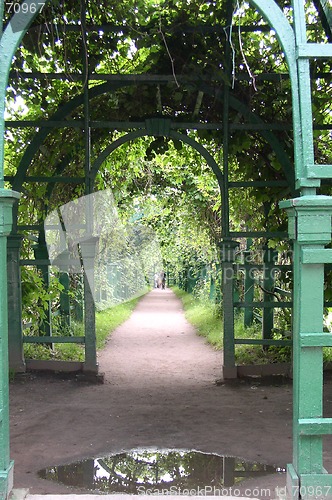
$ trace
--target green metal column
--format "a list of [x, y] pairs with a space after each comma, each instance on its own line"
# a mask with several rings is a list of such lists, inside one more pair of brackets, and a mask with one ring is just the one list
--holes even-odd
[[[234, 277], [233, 286], [233, 302], [236, 303], [240, 301], [240, 281], [239, 281], [237, 273], [236, 273]], [[234, 311], [237, 315], [240, 314], [241, 310], [242, 309], [236, 306], [235, 305]]]
[[63, 288], [60, 293], [60, 306], [61, 326], [67, 328], [65, 327], [70, 327], [70, 289], [69, 266], [69, 251], [65, 251], [61, 253], [61, 257], [57, 259], [57, 264], [59, 268], [59, 281]]
[[209, 299], [211, 302], [215, 302], [216, 298], [216, 272], [214, 268], [212, 263], [210, 266], [210, 284], [209, 295]]
[[0, 281], [1, 285], [0, 304], [0, 490], [1, 498], [6, 499], [13, 486], [13, 463], [10, 459], [9, 438], [9, 375], [8, 352], [8, 307], [7, 284], [7, 237], [11, 231], [12, 223], [12, 207], [15, 200], [19, 197], [18, 193], [0, 188]]
[[224, 379], [231, 379], [237, 377], [237, 369], [235, 365], [235, 354], [234, 331], [234, 271], [233, 264], [235, 260], [235, 254], [238, 243], [231, 240], [226, 240], [221, 243], [221, 257], [222, 279], [223, 320], [223, 358], [222, 375]]
[[84, 270], [84, 315], [85, 337], [85, 353], [84, 372], [97, 373], [98, 369], [96, 351], [96, 336], [95, 313], [94, 288], [94, 264], [96, 252], [96, 247], [98, 240], [95, 236], [80, 243], [80, 246], [83, 260]]
[[222, 160], [223, 174], [221, 187], [222, 209], [221, 217], [222, 221], [221, 234], [222, 238], [229, 239], [229, 234], [230, 230], [229, 223], [229, 152], [230, 127], [229, 118], [230, 96], [230, 83], [232, 80], [232, 71], [233, 69], [231, 63], [232, 59], [231, 55], [232, 51], [231, 40], [231, 33], [233, 18], [234, 0], [226, 0], [226, 17], [225, 38], [225, 55], [224, 59], [225, 69], [225, 73], [227, 76], [228, 82], [225, 81], [223, 85], [223, 116], [222, 151]]
[[7, 241], [7, 271], [8, 293], [8, 331], [9, 353], [9, 367], [17, 373], [26, 371], [26, 367], [24, 359], [23, 348], [22, 308], [22, 292], [21, 283], [20, 260], [20, 251], [23, 237], [20, 235], [9, 235]]
[[82, 275], [76, 275], [75, 285], [75, 289], [73, 291], [74, 296], [73, 303], [73, 318], [78, 322], [83, 322], [83, 289], [84, 287]]
[[[5, 4], [5, 0], [0, 0], [0, 88], [0, 284], [1, 288], [0, 301], [0, 491], [3, 499], [7, 498], [12, 488], [13, 464], [10, 460], [9, 447], [9, 420], [8, 367], [8, 306], [7, 283], [7, 243], [6, 239], [12, 228], [12, 213], [14, 201], [19, 198], [19, 194], [13, 191], [4, 189], [4, 139], [5, 123], [4, 116], [6, 91], [8, 82], [8, 77], [13, 56], [28, 27], [44, 4], [45, 0], [37, 3], [32, 0], [26, 0], [27, 10], [19, 9], [3, 32], [2, 18]], [[35, 10], [31, 9], [31, 5], [36, 6]]]
[[60, 305], [61, 325], [64, 327], [70, 327], [71, 322], [70, 313], [70, 281], [68, 272], [61, 272], [59, 278], [60, 284], [64, 287], [60, 294]]
[[[247, 250], [243, 251], [244, 258], [244, 262], [245, 266], [248, 265], [248, 267], [245, 267], [244, 290], [244, 302], [250, 303], [254, 301], [254, 284], [255, 282], [253, 278], [253, 272], [250, 266], [252, 262], [251, 255], [250, 246], [247, 242]], [[253, 307], [245, 307], [244, 312], [244, 326], [249, 327], [253, 324], [254, 316], [253, 311]]]
[[[224, 82], [223, 89], [223, 139], [222, 158], [223, 174], [221, 196], [222, 194], [222, 236], [224, 239], [221, 245], [221, 259], [222, 281], [221, 286], [222, 290], [223, 310], [223, 354], [222, 377], [225, 379], [237, 378], [237, 369], [235, 365], [234, 321], [234, 275], [233, 264], [235, 257], [235, 250], [237, 243], [232, 241], [229, 237], [229, 184], [229, 139], [230, 131], [229, 126], [230, 84]], [[225, 52], [225, 67], [230, 83], [232, 71], [231, 64], [231, 31], [233, 12], [233, 0], [227, 0], [226, 5]]]
[[294, 66], [297, 72], [297, 85], [292, 81], [296, 187], [301, 190], [302, 197], [281, 203], [281, 207], [288, 211], [290, 236], [294, 241], [293, 360], [294, 393], [293, 398], [293, 462], [288, 467], [287, 484], [288, 498], [324, 497], [332, 491], [332, 474], [327, 474], [323, 466], [322, 435], [332, 434], [332, 419], [322, 418], [323, 394], [323, 367], [322, 346], [332, 346], [332, 335], [323, 333], [323, 310], [324, 264], [332, 261], [331, 250], [323, 249], [331, 240], [331, 227], [332, 197], [316, 196], [316, 188], [319, 188], [322, 178], [332, 178], [332, 165], [316, 165], [314, 155], [310, 73], [310, 58], [332, 58], [332, 44], [324, 44], [308, 43], [305, 14], [305, 2], [301, 0], [292, 0], [296, 60]]
[[[51, 303], [49, 300], [47, 307], [45, 311], [46, 316], [43, 320], [40, 326], [40, 335], [47, 336], [52, 336], [52, 318]], [[41, 241], [35, 245], [33, 249], [35, 258], [37, 260], [48, 260], [49, 257], [47, 245], [45, 241]], [[36, 265], [37, 269], [41, 272], [44, 284], [45, 290], [48, 290], [50, 285], [50, 278], [49, 269], [48, 265]]]
[[[277, 258], [277, 252], [271, 249], [266, 246], [264, 248], [263, 287], [263, 301], [269, 303], [274, 301], [274, 297], [273, 292], [275, 284], [275, 268], [274, 264]], [[263, 311], [262, 332], [263, 339], [272, 339], [272, 332], [274, 325], [274, 309], [271, 307], [264, 307]]]
[[289, 218], [289, 233], [294, 242], [294, 290], [293, 323], [293, 461], [288, 467], [288, 498], [309, 498], [312, 491], [327, 493], [332, 486], [332, 475], [326, 473], [323, 464], [322, 435], [332, 433], [332, 418], [323, 418], [323, 362], [322, 347], [332, 345], [332, 337], [330, 333], [323, 333], [324, 263], [332, 262], [332, 251], [324, 248], [331, 240], [332, 197], [318, 196], [305, 196], [284, 202], [280, 205], [287, 210]]

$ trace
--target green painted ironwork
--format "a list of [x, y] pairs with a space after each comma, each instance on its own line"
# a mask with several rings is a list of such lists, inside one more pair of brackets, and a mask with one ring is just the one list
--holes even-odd
[[222, 281], [222, 297], [224, 314], [223, 315], [223, 378], [236, 378], [237, 374], [237, 369], [235, 365], [235, 353], [234, 330], [234, 269], [233, 264], [235, 261], [235, 255], [238, 247], [238, 243], [234, 241], [225, 239], [221, 244], [221, 259]]
[[[223, 106], [223, 145], [222, 156], [223, 178], [222, 201], [222, 210], [223, 214], [222, 223], [222, 237], [229, 238], [229, 194], [228, 190], [229, 176], [229, 137], [230, 133], [229, 120], [230, 96], [230, 85], [224, 85]], [[226, 5], [226, 37], [225, 56], [226, 62], [225, 75], [229, 82], [232, 76], [231, 57], [232, 48], [231, 45], [231, 30], [234, 6], [232, 0], [227, 0]]]
[[[41, 128], [36, 134], [27, 147], [23, 155], [17, 170], [12, 186], [13, 190], [20, 191], [24, 182], [27, 171], [38, 149], [44, 141], [50, 132], [50, 129], [46, 128]], [[70, 101], [56, 111], [50, 118], [50, 119], [55, 121], [65, 119], [65, 117], [74, 111], [78, 107], [82, 105], [84, 101], [84, 95], [80, 95], [75, 97]], [[114, 84], [106, 83], [90, 89], [90, 98], [95, 97], [115, 88]]]
[[[322, 333], [324, 269], [325, 260], [329, 261], [330, 256], [326, 254], [324, 248], [331, 240], [332, 197], [315, 196], [316, 188], [320, 186], [320, 175], [329, 178], [329, 168], [324, 166], [314, 166], [313, 137], [309, 65], [309, 57], [332, 57], [331, 45], [307, 44], [304, 4], [301, 0], [292, 0], [294, 18], [294, 40], [287, 36], [291, 50], [291, 60], [287, 57], [292, 83], [296, 186], [301, 189], [302, 197], [280, 204], [288, 211], [290, 236], [294, 241], [294, 285], [293, 334], [294, 379], [293, 414], [293, 461], [288, 467], [288, 498], [309, 498], [309, 487], [332, 485], [332, 475], [327, 474], [323, 466], [322, 434], [331, 433], [330, 421], [322, 418], [323, 388], [323, 369], [322, 344], [331, 340]], [[275, 29], [282, 47], [284, 30]], [[254, 3], [264, 13], [263, 1]], [[271, 26], [276, 27], [274, 15], [270, 22]], [[305, 255], [306, 263], [302, 260]]]
[[60, 255], [56, 261], [56, 263], [59, 269], [59, 281], [63, 288], [60, 292], [60, 323], [63, 328], [69, 328], [71, 323], [70, 310], [70, 287], [69, 268], [69, 264], [70, 256], [69, 251], [63, 251]]
[[233, 340], [235, 344], [248, 345], [252, 345], [273, 346], [291, 346], [293, 341], [287, 340], [264, 339], [251, 339], [241, 338], [237, 338]]
[[[266, 246], [264, 249], [264, 256], [263, 279], [263, 301], [267, 303], [272, 303], [274, 306], [275, 297], [273, 293], [275, 285], [275, 273], [276, 269], [275, 264], [277, 257], [277, 252], [274, 251]], [[262, 331], [263, 339], [270, 339], [272, 338], [274, 323], [274, 310], [273, 306], [267, 308], [265, 304], [263, 311]]]
[[[244, 270], [245, 274], [244, 281], [244, 296], [245, 302], [254, 302], [254, 285], [255, 281], [250, 270], [247, 266], [251, 261], [252, 256], [250, 249], [252, 243], [252, 239], [247, 239], [246, 249], [243, 253], [244, 261], [246, 266]], [[247, 327], [251, 326], [253, 324], [254, 316], [252, 307], [246, 307], [244, 311], [244, 326]]]
[[[32, 0], [27, 0], [22, 4], [22, 8], [16, 13], [12, 17], [5, 30], [1, 33], [0, 48], [0, 65], [1, 69], [0, 76], [0, 137], [4, 137], [4, 115], [5, 97], [8, 81], [9, 72], [14, 54], [29, 26], [36, 16], [47, 0], [42, 0], [37, 3]], [[2, 139], [0, 142], [0, 187], [4, 187], [3, 176], [4, 154], [4, 144]], [[2, 13], [4, 9], [4, 0], [0, 0], [0, 4]], [[27, 8], [23, 8], [23, 4], [27, 6]], [[30, 7], [33, 5], [36, 9]]]
[[291, 308], [293, 304], [291, 303], [293, 302], [285, 302], [277, 301], [279, 302], [265, 301], [255, 301], [251, 302], [247, 301], [243, 302], [240, 301], [235, 303], [234, 304], [235, 307], [244, 308], [252, 308], [252, 307], [265, 309], [269, 309], [271, 310], [275, 308]]
[[[29, 166], [34, 156], [42, 143], [50, 132], [51, 127], [46, 124], [51, 123], [55, 127], [63, 127], [74, 126], [78, 128], [84, 127], [84, 120], [78, 120], [75, 123], [65, 119], [72, 111], [82, 104], [86, 105], [85, 94], [74, 98], [56, 112], [44, 126], [40, 121], [29, 123], [30, 125], [41, 126], [41, 130], [37, 133], [27, 148], [22, 158], [15, 176], [12, 182], [13, 189], [20, 191], [23, 183], [26, 179], [26, 174]], [[247, 126], [255, 130], [260, 130], [261, 134], [271, 146], [275, 152], [277, 158], [285, 173], [286, 178], [292, 192], [294, 191], [294, 181], [293, 168], [289, 158], [276, 136], [272, 133], [273, 125], [265, 123], [246, 106], [231, 95], [229, 97], [229, 105], [234, 109], [240, 112], [249, 122]], [[96, 122], [92, 121], [88, 125], [95, 128], [104, 127], [113, 129], [124, 130], [135, 128], [142, 129], [146, 129], [146, 121], [142, 122]], [[108, 83], [89, 89], [89, 93], [90, 99], [116, 89], [130, 85], [130, 79], [125, 79], [120, 83]], [[171, 126], [171, 133], [176, 133], [177, 129], [223, 129], [223, 124], [177, 123], [172, 121]], [[207, 93], [211, 93], [211, 88], [207, 85], [202, 83], [197, 87]], [[230, 130], [243, 128], [243, 124], [229, 124]], [[148, 79], [146, 83], [152, 83]], [[186, 140], [183, 136], [181, 140]], [[200, 152], [204, 157], [203, 151]]]
[[276, 155], [277, 158], [281, 165], [285, 175], [287, 181], [292, 193], [294, 193], [295, 189], [294, 178], [294, 169], [290, 159], [275, 134], [265, 126], [264, 121], [255, 114], [249, 108], [232, 96], [229, 96], [230, 106], [240, 112], [243, 116], [247, 118], [251, 126], [257, 126], [261, 127], [260, 133], [266, 140], [271, 146]]
[[[4, 31], [1, 20], [0, 59], [0, 183], [0, 258], [0, 279], [2, 291], [0, 302], [0, 327], [1, 332], [0, 355], [0, 416], [1, 420], [0, 427], [0, 486], [3, 497], [7, 498], [12, 487], [12, 478], [13, 464], [10, 460], [9, 443], [9, 411], [8, 406], [9, 402], [8, 387], [8, 307], [7, 302], [8, 298], [7, 287], [7, 243], [6, 239], [12, 228], [12, 210], [14, 200], [18, 198], [18, 194], [13, 191], [4, 189], [4, 123], [5, 97], [8, 81], [8, 77], [13, 56], [28, 27], [38, 13], [38, 9], [31, 9], [32, 0], [28, 0], [24, 3], [29, 7], [25, 15], [22, 9], [14, 15]], [[4, 8], [4, 0], [0, 0], [0, 13], [3, 14]], [[39, 4], [41, 8], [45, 2], [41, 1]]]
[[[294, 363], [293, 376], [294, 380], [293, 441], [293, 464], [288, 468], [289, 484], [289, 494], [299, 485], [303, 487], [316, 484], [323, 486], [332, 476], [327, 477], [323, 464], [322, 435], [326, 429], [323, 417], [323, 364], [322, 347], [331, 343], [330, 335], [324, 334], [322, 320], [323, 316], [324, 276], [324, 257], [320, 263], [318, 257], [324, 255], [326, 244], [331, 242], [332, 197], [318, 196], [304, 196], [280, 204], [288, 211], [290, 236], [294, 241], [294, 281], [298, 286], [294, 287], [293, 353]], [[311, 433], [303, 432], [303, 419], [310, 419], [310, 424], [315, 431]], [[305, 263], [302, 259], [306, 253], [309, 257]], [[316, 256], [313, 260], [309, 259], [312, 255]]]
[[332, 42], [332, 8], [331, 3], [327, 0], [314, 0], [314, 4], [320, 15], [320, 17], [328, 39], [331, 44]]
[[[87, 53], [84, 60], [85, 66], [83, 77], [84, 92], [62, 108], [47, 122], [33, 140], [23, 156], [21, 164], [12, 184], [14, 189], [21, 189], [30, 163], [38, 148], [52, 128], [66, 125], [83, 128], [85, 136], [85, 186], [87, 195], [92, 192], [94, 179], [102, 160], [126, 139], [148, 135], [165, 135], [182, 140], [199, 151], [208, 162], [217, 176], [226, 208], [223, 213], [223, 225], [225, 240], [222, 244], [222, 266], [224, 309], [224, 375], [234, 376], [234, 344], [248, 342], [244, 339], [234, 339], [234, 306], [241, 306], [233, 298], [234, 264], [236, 243], [230, 239], [239, 235], [248, 236], [246, 232], [228, 232], [227, 192], [230, 187], [227, 172], [228, 165], [227, 152], [229, 131], [238, 126], [228, 122], [228, 107], [240, 110], [250, 123], [241, 125], [243, 129], [260, 130], [275, 151], [293, 195], [296, 188], [303, 195], [282, 204], [289, 214], [289, 233], [294, 242], [294, 413], [293, 432], [294, 436], [293, 462], [288, 468], [289, 491], [292, 498], [300, 498], [294, 492], [296, 487], [332, 485], [332, 476], [325, 473], [322, 461], [322, 435], [332, 433], [332, 420], [322, 418], [322, 346], [331, 346], [331, 336], [322, 332], [323, 290], [324, 263], [332, 264], [331, 251], [324, 248], [331, 240], [331, 222], [332, 206], [331, 197], [314, 196], [323, 179], [331, 179], [331, 165], [316, 165], [314, 160], [309, 65], [309, 58], [332, 58], [332, 48], [330, 44], [307, 43], [303, 0], [292, 0], [294, 23], [292, 27], [274, 0], [250, 0], [251, 4], [259, 10], [267, 22], [275, 31], [287, 61], [291, 83], [293, 103], [293, 121], [295, 169], [271, 130], [280, 124], [265, 124], [240, 103], [235, 101], [224, 87], [224, 123], [218, 125], [223, 131], [224, 158], [223, 163], [224, 175], [200, 145], [190, 143], [187, 137], [171, 127], [167, 120], [147, 121], [138, 129], [105, 150], [94, 165], [90, 165], [91, 153], [89, 107], [92, 98], [105, 92], [128, 85], [120, 74], [118, 80], [88, 89], [87, 81], [94, 76], [88, 74]], [[8, 482], [10, 473], [8, 417], [7, 356], [7, 295], [5, 290], [1, 299], [0, 316], [1, 333], [0, 356], [1, 385], [0, 470], [0, 482]], [[4, 100], [11, 60], [34, 15], [15, 18], [19, 30], [14, 32], [11, 22], [0, 36], [0, 138], [4, 133]], [[85, 283], [85, 320], [86, 370], [95, 372], [97, 368], [95, 353], [93, 285], [93, 276], [86, 277], [93, 268], [95, 240], [82, 248], [90, 262], [86, 270]], [[6, 237], [11, 227], [11, 209], [16, 193], [2, 190], [0, 194], [0, 208], [2, 225], [0, 229], [0, 281], [6, 283]], [[84, 121], [65, 123], [65, 117], [81, 103], [85, 108]], [[325, 16], [323, 21], [331, 28], [329, 7], [326, 0], [315, 1]], [[3, 168], [3, 139], [0, 143], [0, 188], [4, 187]], [[266, 346], [280, 341], [266, 338], [255, 342]], [[265, 298], [260, 305], [273, 311], [274, 304]], [[83, 0], [81, 15], [85, 34], [89, 28], [84, 25], [85, 9]], [[256, 305], [253, 299], [243, 303], [252, 308]], [[34, 179], [43, 182], [60, 182], [55, 176], [52, 180]], [[230, 0], [226, 2], [230, 16], [233, 4]], [[267, 233], [262, 231], [252, 235], [267, 237]], [[10, 274], [18, 281], [17, 269]], [[4, 11], [4, 1], [0, 0], [0, 12]], [[122, 126], [127, 130], [134, 125], [127, 123]], [[111, 123], [104, 122], [100, 127], [110, 127]], [[292, 303], [286, 302], [277, 305], [288, 307]], [[69, 26], [71, 30], [82, 30], [77, 26]], [[47, 266], [48, 259], [44, 256], [43, 265]], [[157, 80], [150, 77], [150, 83], [155, 84]], [[33, 4], [32, 0], [27, 0], [27, 5]], [[267, 27], [256, 27], [261, 31]]]
[[8, 375], [9, 371], [8, 356], [8, 303], [7, 280], [7, 239], [12, 227], [12, 208], [14, 201], [19, 195], [12, 191], [0, 188], [0, 281], [1, 285], [0, 304], [0, 484], [1, 492], [7, 497], [12, 487], [13, 469], [13, 463], [10, 459], [9, 438], [9, 379]]
[[294, 32], [284, 15], [274, 2], [265, 2], [261, 0], [251, 2], [257, 7], [265, 18], [276, 31], [276, 35], [284, 51], [288, 65], [292, 85], [293, 111], [294, 148], [295, 156], [296, 188], [303, 188], [306, 195], [315, 192], [315, 188], [320, 186], [320, 178], [308, 178], [307, 171], [308, 166], [314, 165], [313, 152], [312, 117], [310, 88], [309, 57], [332, 57], [332, 51], [328, 44], [308, 44], [306, 38], [306, 30], [304, 10], [304, 3], [296, 0], [292, 2], [294, 14]]
[[[48, 250], [46, 242], [41, 239], [33, 248], [35, 259], [35, 264], [40, 272], [43, 280], [43, 284], [46, 291], [49, 289], [50, 283], [50, 274], [49, 265], [42, 262], [48, 262]], [[47, 306], [45, 310], [45, 317], [42, 322], [40, 326], [40, 331], [41, 335], [48, 337], [52, 335], [52, 316], [51, 303], [49, 299]]]
[[[225, 199], [223, 174], [214, 158], [212, 156], [206, 149], [206, 148], [192, 138], [184, 134], [178, 132], [171, 129], [171, 119], [161, 117], [150, 119], [145, 121], [145, 128], [129, 132], [129, 133], [112, 142], [98, 157], [94, 162], [91, 168], [91, 179], [93, 183], [102, 164], [112, 152], [122, 145], [137, 138], [147, 136], [145, 135], [158, 136], [164, 136], [184, 142], [199, 152], [204, 159], [205, 159], [217, 178], [222, 198]], [[228, 227], [225, 210], [222, 211], [223, 228]]]
[[85, 338], [85, 352], [84, 371], [91, 373], [98, 373], [98, 367], [96, 354], [95, 315], [94, 286], [94, 262], [96, 251], [96, 246], [98, 242], [98, 238], [93, 237], [80, 243], [81, 252], [84, 263], [84, 316]]
[[23, 237], [20, 235], [9, 235], [7, 242], [7, 272], [8, 294], [8, 331], [9, 353], [9, 360], [10, 368], [17, 373], [21, 372], [25, 372], [25, 362], [23, 352], [23, 347], [22, 336], [23, 332], [22, 325], [22, 300], [21, 277], [19, 262], [21, 246]]
[[41, 336], [24, 336], [23, 338], [23, 342], [26, 343], [37, 343], [41, 344], [46, 342], [51, 343], [70, 343], [77, 344], [75, 343], [84, 344], [85, 342], [85, 336], [74, 336], [70, 337], [66, 336], [47, 336], [49, 337]]

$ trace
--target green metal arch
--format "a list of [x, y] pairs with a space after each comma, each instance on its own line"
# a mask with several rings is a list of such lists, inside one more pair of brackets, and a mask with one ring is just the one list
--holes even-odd
[[[250, 0], [250, 3], [259, 11], [269, 24], [276, 31], [276, 35], [283, 50], [288, 64], [291, 82], [293, 101], [293, 121], [295, 149], [300, 153], [302, 149], [301, 141], [296, 140], [300, 133], [299, 112], [299, 100], [297, 91], [298, 87], [297, 83], [298, 79], [296, 69], [296, 62], [295, 39], [293, 31], [285, 16], [274, 0]], [[50, 132], [48, 129], [41, 129], [32, 141], [23, 156], [14, 180], [12, 188], [15, 190], [20, 191], [28, 168], [38, 148]], [[262, 132], [276, 153], [281, 152], [281, 156], [280, 161], [284, 168], [287, 179], [292, 187], [294, 174], [288, 167], [289, 159], [283, 151], [279, 142], [271, 132], [267, 131]], [[54, 113], [50, 120], [60, 120], [84, 102], [83, 94], [74, 98], [70, 102]], [[113, 84], [107, 83], [90, 89], [90, 97], [93, 98], [107, 91], [125, 86], [125, 84]], [[253, 122], [257, 122], [257, 117], [248, 110], [250, 116], [256, 118]], [[240, 106], [236, 105], [236, 109], [240, 110]], [[21, 38], [25, 35], [21, 33]], [[237, 102], [234, 98], [233, 103]], [[243, 104], [241, 107], [244, 110]]]
[[[295, 39], [293, 31], [285, 16], [274, 0], [250, 0], [254, 7], [258, 9], [273, 29], [275, 29], [277, 38], [284, 51], [288, 64], [290, 76], [292, 84], [293, 102], [294, 128], [295, 148], [301, 148], [300, 141], [296, 141], [299, 131], [299, 120], [295, 119], [299, 114], [299, 101], [297, 93], [297, 77], [296, 66]], [[8, 26], [1, 39], [0, 46], [0, 68], [4, 64], [7, 71], [6, 78], [6, 86], [12, 57], [17, 47], [27, 30], [29, 25], [37, 14], [26, 16], [21, 22], [21, 31], [13, 34]], [[32, 159], [39, 146], [46, 137], [50, 131], [42, 129], [35, 137], [24, 154], [20, 164], [12, 186], [14, 190], [20, 190], [24, 181], [24, 177]], [[61, 119], [78, 106], [83, 103], [83, 95], [76, 97], [52, 116], [53, 120]], [[121, 84], [115, 85], [107, 83], [91, 89], [92, 98], [102, 93], [105, 88], [117, 88], [122, 86]], [[11, 41], [12, 48], [10, 54], [3, 50], [4, 46]], [[7, 55], [7, 59], [2, 61], [3, 54]], [[27, 5], [34, 2], [31, 0], [26, 0]], [[44, 4], [49, 0], [45, 0], [40, 4]], [[0, 79], [0, 92], [2, 83]], [[0, 161], [1, 159], [1, 149], [0, 151]], [[4, 168], [2, 164], [0, 168]]]
[[[297, 159], [303, 157], [303, 148], [301, 139], [301, 120], [299, 88], [299, 80], [297, 70], [297, 59], [295, 34], [290, 24], [282, 11], [274, 0], [249, 0], [249, 3], [253, 5], [261, 14], [270, 26], [276, 32], [276, 36], [284, 52], [288, 67], [291, 83], [292, 102], [293, 112], [293, 125], [294, 147], [294, 152], [295, 164]], [[297, 171], [300, 167], [295, 165]]]
[[[288, 63], [291, 81], [297, 83], [297, 77], [295, 61], [295, 40], [293, 30], [281, 10], [273, 0], [252, 0], [251, 3], [260, 11], [272, 28], [276, 30], [276, 34], [285, 54]], [[15, 191], [20, 191], [27, 171], [32, 160], [38, 148], [50, 132], [50, 129], [43, 128], [37, 133], [32, 141], [27, 148], [23, 156], [14, 179], [12, 187]], [[289, 184], [293, 191], [294, 179], [294, 171], [291, 163], [287, 155], [275, 135], [271, 132], [267, 130], [260, 132], [270, 144], [272, 148], [275, 152], [282, 166]], [[54, 113], [50, 120], [61, 120], [67, 115], [84, 102], [83, 94], [74, 98]], [[259, 118], [241, 103], [232, 97], [230, 101], [231, 106], [239, 111], [253, 123], [263, 123]], [[121, 83], [115, 84], [109, 82], [90, 89], [90, 97], [93, 98], [108, 91], [123, 87], [128, 84]], [[299, 121], [293, 118], [294, 124], [294, 133], [295, 147], [301, 148], [301, 141], [296, 140], [297, 135], [296, 130], [299, 126]], [[294, 86], [297, 92], [297, 85], [292, 84], [293, 100], [293, 113], [295, 118], [298, 101], [297, 94], [294, 97]], [[24, 33], [21, 32], [20, 37], [22, 38]]]
[[[182, 142], [187, 144], [200, 153], [200, 154], [206, 161], [214, 173], [217, 179], [222, 200], [223, 200], [225, 195], [224, 176], [217, 163], [209, 152], [200, 144], [192, 138], [171, 129], [165, 136]], [[91, 170], [91, 177], [92, 185], [94, 184], [96, 176], [102, 164], [110, 154], [123, 144], [135, 139], [146, 136], [155, 136], [155, 134], [148, 132], [147, 128], [129, 132], [113, 142], [108, 146], [105, 149], [98, 157], [93, 164]], [[226, 221], [224, 219], [225, 213], [223, 209], [221, 214], [222, 220], [222, 228], [225, 228]], [[166, 117], [165, 121], [169, 120]]]
[[223, 180], [224, 182], [223, 174], [218, 165], [210, 153], [200, 144], [192, 138], [180, 133], [176, 131], [171, 130], [169, 137], [173, 139], [179, 140], [187, 144], [198, 151], [201, 155], [206, 161], [213, 171], [217, 179], [222, 195], [223, 195]]
[[[91, 178], [93, 184], [94, 182], [98, 171], [102, 164], [111, 153], [123, 144], [135, 139], [146, 136], [154, 136], [154, 134], [148, 132], [146, 128], [133, 131], [128, 133], [113, 142], [103, 150], [93, 164], [91, 170]], [[166, 136], [172, 139], [179, 140], [189, 145], [193, 148], [197, 150], [206, 161], [213, 171], [216, 176], [221, 192], [223, 189], [223, 174], [217, 163], [212, 156], [203, 146], [193, 139], [184, 134], [171, 130]]]
[[[295, 190], [295, 180], [294, 169], [289, 157], [283, 148], [279, 140], [274, 133], [268, 130], [260, 130], [259, 132], [261, 136], [265, 138], [272, 148], [276, 155], [281, 165], [288, 183], [292, 192], [296, 191]], [[251, 123], [263, 124], [264, 122], [258, 116], [251, 112], [249, 108], [241, 103], [241, 102], [232, 96], [229, 97], [231, 107], [237, 110], [244, 116], [248, 117]]]
[[[259, 131], [259, 134], [266, 139], [275, 153], [281, 165], [288, 183], [293, 194], [295, 194], [295, 175], [293, 165], [279, 140], [272, 131], [266, 129]], [[249, 123], [262, 124], [266, 123], [261, 118], [250, 110], [250, 108], [234, 97], [230, 94], [229, 99], [230, 107], [240, 112], [245, 117], [248, 119]], [[201, 86], [205, 93], [211, 92], [207, 84], [205, 87]], [[222, 98], [218, 96], [217, 99]]]
[[[20, 191], [27, 171], [36, 152], [40, 146], [52, 129], [46, 128], [42, 128], [35, 136], [27, 148], [21, 160], [13, 182], [12, 188], [17, 191]], [[291, 163], [275, 134], [267, 130], [264, 130], [259, 132], [270, 144], [272, 148], [276, 153], [279, 160], [285, 172], [286, 177], [291, 187], [294, 183], [294, 174]], [[73, 98], [70, 102], [66, 104], [55, 112], [50, 118], [51, 121], [62, 120], [70, 113], [79, 106], [83, 104], [84, 98], [83, 94]], [[255, 123], [264, 123], [258, 116], [251, 112], [249, 108], [235, 98], [230, 96], [230, 103], [233, 108], [248, 118], [250, 122]], [[90, 97], [91, 99], [112, 90], [129, 85], [126, 83], [112, 84], [108, 83], [94, 87], [90, 91]], [[200, 86], [206, 92], [210, 91], [208, 85], [204, 86]]]
[[[4, 32], [2, 34], [2, 15], [5, 1], [1, 0], [1, 20], [0, 59], [0, 137], [4, 137], [4, 122], [5, 98], [8, 81], [9, 73], [13, 57], [18, 47], [30, 25], [38, 14], [39, 11], [48, 0], [40, 0], [38, 3], [33, 0], [26, 0], [21, 4], [21, 8], [12, 17]], [[4, 141], [0, 139], [0, 187], [4, 187]]]
[[270, 26], [276, 32], [276, 36], [282, 48], [286, 58], [289, 68], [291, 79], [295, 78], [294, 84], [297, 80], [296, 61], [296, 51], [295, 36], [292, 28], [284, 14], [274, 0], [249, 0], [249, 3], [254, 5]]
[[[12, 188], [17, 191], [20, 191], [27, 171], [36, 152], [45, 139], [52, 130], [48, 128], [41, 128], [34, 137], [26, 149], [20, 162], [13, 183]], [[56, 111], [48, 120], [53, 121], [62, 120], [73, 111], [84, 103], [84, 95], [82, 94], [73, 98], [67, 103]], [[96, 86], [89, 90], [90, 96], [91, 98], [96, 97], [116, 88], [124, 86], [122, 85], [112, 84], [108, 82], [104, 84]]]

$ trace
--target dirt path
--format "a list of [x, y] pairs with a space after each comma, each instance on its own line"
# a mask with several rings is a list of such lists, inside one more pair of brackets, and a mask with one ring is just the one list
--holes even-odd
[[[71, 379], [29, 375], [11, 385], [11, 437], [12, 457], [15, 461], [15, 488], [29, 487], [31, 493], [68, 493], [68, 488], [38, 478], [37, 471], [45, 467], [73, 462], [85, 458], [107, 455], [132, 448], [181, 448], [241, 457], [247, 460], [284, 467], [291, 459], [291, 386], [265, 386], [258, 383], [238, 383], [234, 385], [216, 385], [215, 381], [220, 377], [221, 355], [205, 343], [185, 320], [180, 302], [170, 290], [154, 290], [140, 301], [131, 318], [115, 331], [99, 356], [100, 370], [105, 373], [105, 384], [95, 385]], [[274, 475], [261, 480], [252, 480], [246, 483], [249, 487], [282, 486], [286, 478]], [[261, 498], [270, 498], [264, 494]]]

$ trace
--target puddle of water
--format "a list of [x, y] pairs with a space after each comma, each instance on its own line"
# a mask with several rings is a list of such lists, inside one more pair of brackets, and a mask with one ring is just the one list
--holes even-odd
[[283, 468], [248, 462], [238, 458], [213, 454], [208, 454], [196, 451], [174, 450], [161, 451], [157, 450], [131, 450], [131, 451], [103, 457], [83, 460], [72, 464], [50, 467], [39, 472], [39, 477], [86, 490], [91, 490], [102, 493], [153, 494], [185, 494], [204, 491], [208, 494], [221, 494], [215, 491], [221, 488], [228, 488], [246, 479], [277, 473], [286, 472]]

